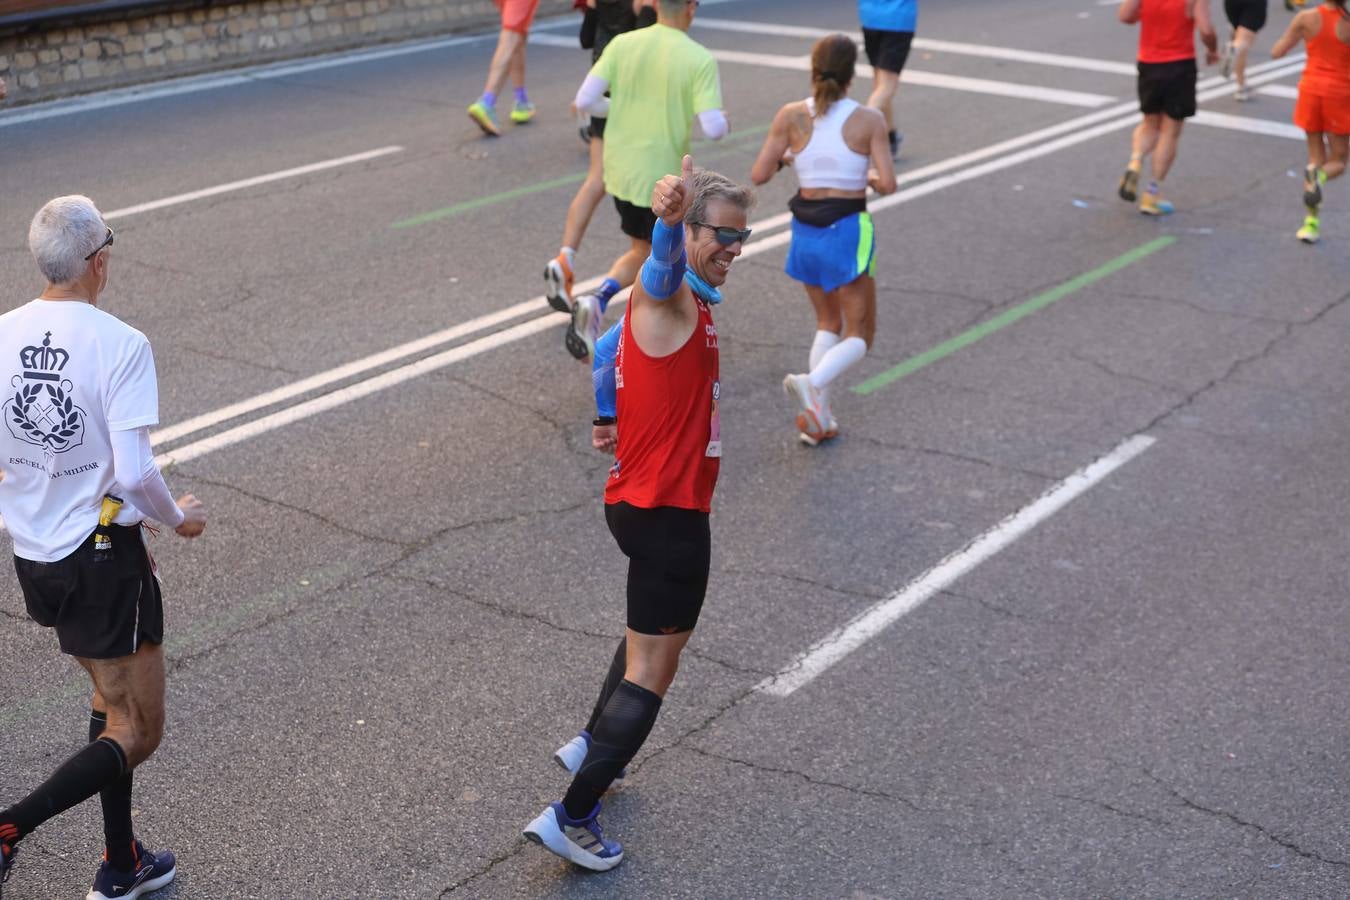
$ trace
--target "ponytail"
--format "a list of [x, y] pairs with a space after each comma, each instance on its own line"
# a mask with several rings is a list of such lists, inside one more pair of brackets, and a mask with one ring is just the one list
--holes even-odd
[[846, 96], [848, 88], [853, 78], [857, 55], [857, 47], [851, 38], [842, 34], [833, 34], [820, 39], [813, 48], [811, 56], [813, 93], [816, 117], [824, 116], [833, 104]]

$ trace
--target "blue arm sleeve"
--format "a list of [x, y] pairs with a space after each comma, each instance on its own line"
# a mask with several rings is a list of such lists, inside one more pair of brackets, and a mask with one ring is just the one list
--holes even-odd
[[593, 358], [593, 382], [598, 416], [616, 416], [616, 388], [615, 365], [618, 347], [624, 324], [623, 316], [596, 342]]
[[683, 222], [671, 229], [662, 220], [658, 219], [654, 228], [652, 238], [652, 251], [641, 270], [640, 280], [646, 294], [654, 300], [665, 300], [674, 294], [683, 281], [687, 265], [687, 258], [684, 248], [684, 229]]

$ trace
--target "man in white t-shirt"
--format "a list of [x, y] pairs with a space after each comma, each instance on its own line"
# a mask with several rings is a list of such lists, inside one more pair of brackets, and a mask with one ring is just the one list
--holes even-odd
[[9, 876], [18, 842], [45, 821], [99, 793], [102, 802], [106, 851], [88, 900], [137, 896], [169, 884], [176, 872], [173, 853], [149, 851], [134, 837], [131, 818], [132, 770], [152, 754], [161, 739], [164, 715], [163, 610], [159, 586], [140, 525], [152, 518], [190, 539], [203, 533], [205, 507], [190, 494], [174, 503], [150, 450], [149, 427], [158, 423], [157, 379], [147, 337], [96, 306], [107, 284], [113, 234], [90, 199], [75, 195], [50, 200], [34, 217], [29, 232], [29, 246], [48, 285], [39, 298], [0, 316], [0, 476], [0, 513], [13, 539], [16, 570], [29, 615], [42, 626], [54, 628], [60, 647], [87, 671], [94, 687], [88, 744], [31, 794], [0, 812], [0, 883]]

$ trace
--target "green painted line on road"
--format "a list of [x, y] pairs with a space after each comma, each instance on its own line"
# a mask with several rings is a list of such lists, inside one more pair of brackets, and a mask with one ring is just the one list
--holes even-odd
[[979, 324], [947, 341], [908, 359], [852, 388], [853, 393], [864, 395], [872, 393], [968, 346], [1063, 298], [1073, 294], [1175, 243], [1176, 236], [1162, 236], [1151, 241], [1022, 303], [985, 322]]
[[[414, 227], [449, 218], [489, 206], [552, 189], [582, 182], [587, 174], [583, 172], [529, 184], [433, 210], [392, 223], [390, 227], [398, 229]], [[757, 137], [768, 132], [770, 125], [765, 125], [729, 133], [717, 144], [704, 140], [696, 142], [696, 149], [701, 149], [705, 146], [711, 150], [752, 137]]]

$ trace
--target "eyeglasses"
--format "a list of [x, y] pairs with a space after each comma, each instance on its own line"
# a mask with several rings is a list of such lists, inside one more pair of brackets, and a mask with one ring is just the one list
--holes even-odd
[[711, 229], [714, 233], [717, 241], [724, 246], [730, 246], [738, 242], [747, 242], [753, 229], [738, 229], [727, 226], [716, 227], [705, 223], [690, 220], [689, 224]]
[[104, 225], [107, 229], [107, 235], [104, 241], [92, 252], [84, 258], [87, 261], [91, 259], [104, 248], [112, 246], [114, 242], [114, 233], [112, 227]]

